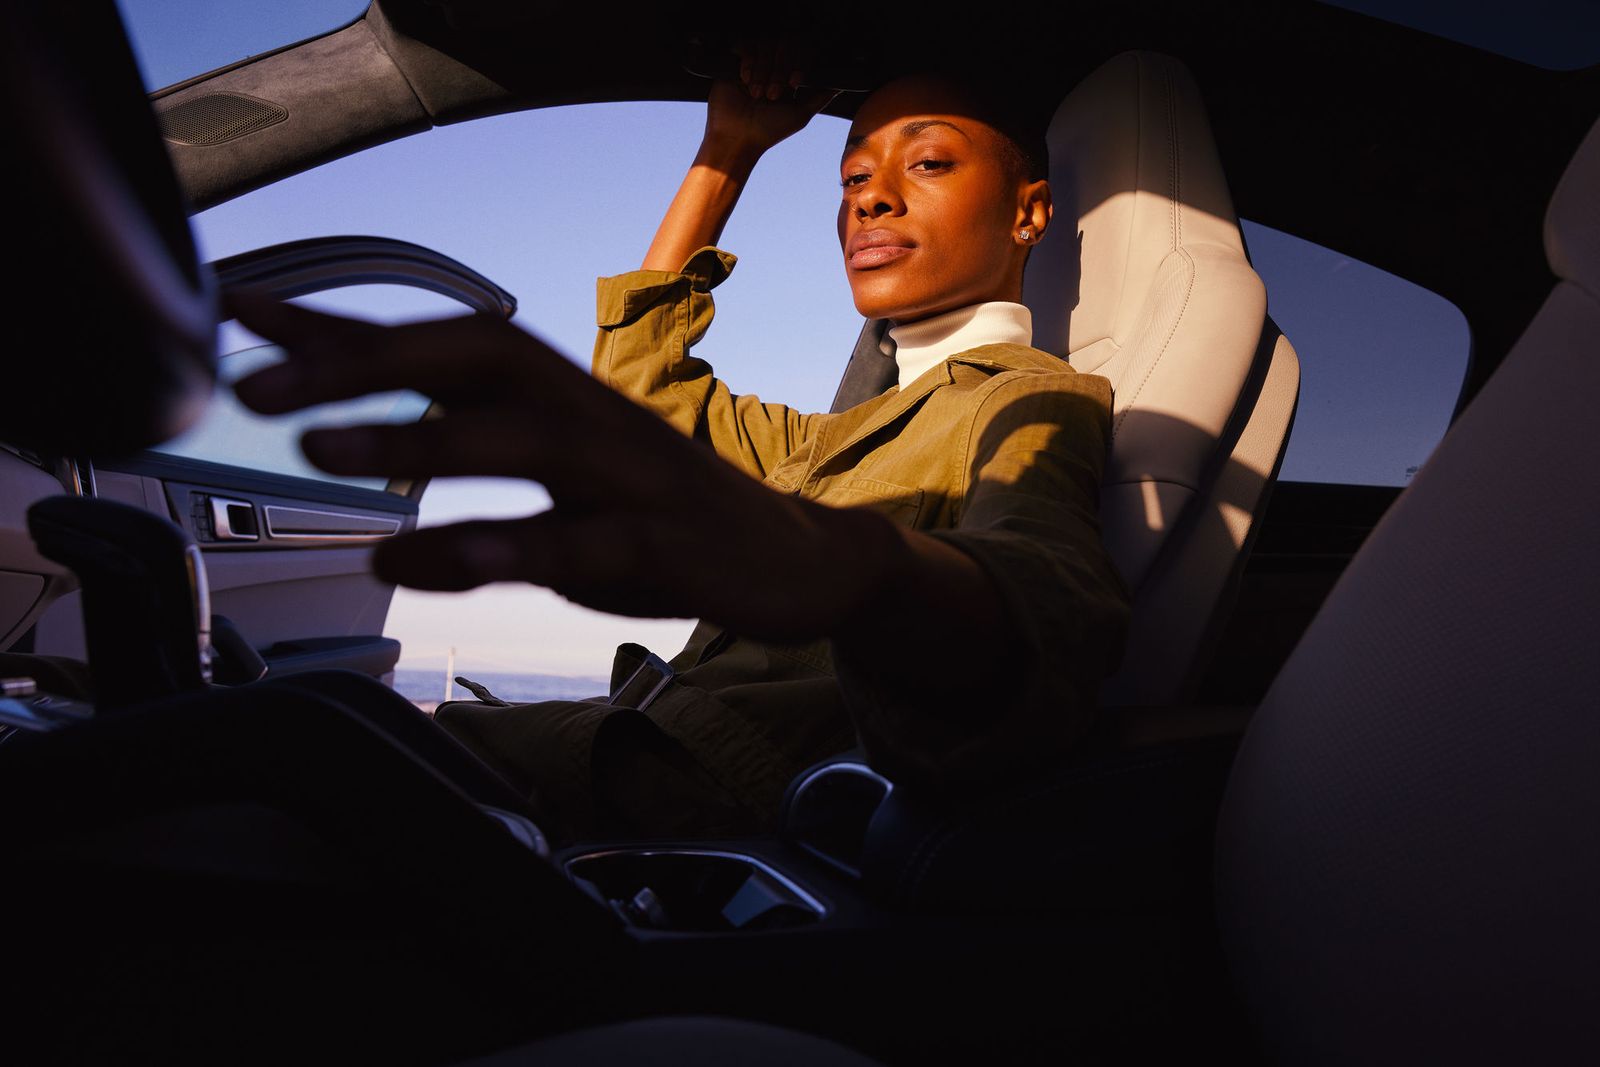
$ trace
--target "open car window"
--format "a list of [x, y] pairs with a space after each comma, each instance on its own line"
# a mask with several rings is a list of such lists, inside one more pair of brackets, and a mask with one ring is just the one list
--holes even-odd
[[[468, 264], [517, 296], [516, 323], [588, 369], [596, 336], [595, 279], [636, 269], [695, 151], [706, 120], [704, 103], [647, 101], [538, 109], [444, 126], [330, 162], [204, 211], [193, 218], [204, 258], [214, 261], [268, 245], [340, 234], [364, 234], [413, 242]], [[821, 115], [764, 157], [718, 245], [739, 257], [734, 274], [716, 290], [716, 320], [696, 350], [733, 389], [808, 411], [827, 411], [861, 325], [845, 277], [835, 229], [839, 158], [848, 124]], [[576, 607], [544, 588], [502, 583], [462, 595], [396, 591], [385, 632], [404, 643], [396, 687], [419, 701], [437, 702], [445, 693], [444, 670], [455, 649], [454, 669], [516, 699], [604, 693], [615, 645], [635, 640], [668, 657], [683, 646], [694, 621], [624, 619]], [[419, 525], [523, 516], [550, 506], [542, 486], [510, 479], [441, 478], [430, 481], [420, 500]], [[308, 306], [384, 321], [460, 313], [460, 306], [442, 302], [413, 310], [351, 303], [355, 288], [300, 299]], [[300, 463], [297, 427], [284, 426], [274, 458], [283, 464]], [[528, 688], [526, 675], [563, 676]], [[331, 413], [305, 415], [305, 424], [321, 424]]]
[[[333, 476], [310, 465], [299, 448], [300, 434], [308, 428], [359, 424], [412, 422], [421, 418], [431, 403], [425, 396], [409, 391], [365, 397], [280, 416], [263, 417], [244, 407], [233, 394], [232, 383], [283, 358], [282, 350], [229, 321], [221, 327], [218, 387], [202, 419], [183, 434], [155, 447], [153, 451], [173, 456], [244, 468], [266, 474], [286, 475], [376, 490], [388, 488], [385, 479]], [[463, 306], [447, 298], [408, 287], [371, 285], [351, 287], [299, 298], [293, 302], [316, 309], [378, 321], [394, 321], [463, 313]]]

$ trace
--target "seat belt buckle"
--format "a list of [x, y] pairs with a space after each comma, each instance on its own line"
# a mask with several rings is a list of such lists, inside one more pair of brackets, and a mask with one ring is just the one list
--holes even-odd
[[675, 675], [674, 667], [652, 652], [647, 652], [640, 664], [625, 681], [612, 692], [607, 702], [614, 706], [627, 707], [642, 711], [660, 694]]

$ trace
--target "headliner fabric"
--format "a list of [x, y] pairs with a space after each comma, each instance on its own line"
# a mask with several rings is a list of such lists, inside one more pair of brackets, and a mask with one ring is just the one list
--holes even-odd
[[552, 1067], [593, 1067], [627, 1064], [631, 1067], [752, 1067], [878, 1067], [878, 1062], [832, 1041], [782, 1027], [730, 1018], [707, 1016], [660, 1016], [578, 1030], [549, 1037], [530, 1044], [471, 1061], [461, 1067], [512, 1067], [537, 1064]]

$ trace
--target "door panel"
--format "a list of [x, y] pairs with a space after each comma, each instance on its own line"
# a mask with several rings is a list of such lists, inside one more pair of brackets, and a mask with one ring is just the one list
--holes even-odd
[[75, 580], [58, 565], [39, 554], [27, 530], [26, 511], [37, 500], [62, 493], [62, 482], [37, 462], [9, 450], [0, 449], [0, 651], [11, 648], [26, 635], [50, 602], [64, 594], [75, 585]]
[[[394, 588], [371, 574], [369, 557], [374, 543], [414, 528], [424, 483], [380, 484], [327, 479], [301, 461], [295, 445], [302, 419], [257, 420], [220, 391], [201, 426], [184, 439], [102, 465], [94, 471], [94, 494], [145, 508], [177, 523], [193, 536], [205, 557], [213, 613], [227, 617], [274, 673], [342, 666], [382, 677], [392, 670], [400, 652], [399, 643], [381, 636]], [[364, 237], [297, 241], [212, 264], [223, 286], [245, 283], [283, 298], [355, 286], [385, 285], [397, 289], [384, 306], [416, 313], [404, 294], [419, 291], [434, 305], [441, 294], [476, 311], [510, 316], [516, 300], [484, 277], [445, 256], [409, 243]], [[61, 492], [64, 482], [8, 453], [0, 453], [0, 463], [13, 459], [31, 488], [8, 496], [0, 522], [0, 628], [14, 615], [13, 631], [33, 624], [31, 651], [80, 658], [84, 656], [80, 598], [59, 570], [34, 558], [22, 516], [32, 499]], [[358, 400], [340, 408], [346, 421], [406, 421], [424, 414], [426, 399], [396, 394], [402, 400]], [[236, 350], [252, 368], [275, 354], [257, 345]], [[7, 537], [26, 547], [6, 552]], [[331, 404], [314, 418], [334, 417]]]

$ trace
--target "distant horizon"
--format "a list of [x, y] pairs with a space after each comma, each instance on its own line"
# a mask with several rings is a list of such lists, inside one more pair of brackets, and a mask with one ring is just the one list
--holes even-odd
[[[518, 675], [580, 681], [598, 680], [607, 681], [607, 675], [595, 673], [567, 673], [545, 670], [529, 670], [522, 667], [510, 667], [488, 664], [483, 661], [467, 660], [458, 657], [454, 670], [454, 674], [471, 676], [476, 673], [495, 675]], [[401, 662], [394, 668], [396, 672], [408, 672], [420, 674], [437, 674], [442, 678], [447, 667], [446, 657], [440, 657], [436, 663], [424, 659]]]

